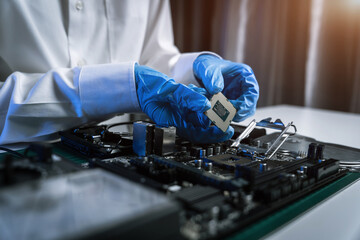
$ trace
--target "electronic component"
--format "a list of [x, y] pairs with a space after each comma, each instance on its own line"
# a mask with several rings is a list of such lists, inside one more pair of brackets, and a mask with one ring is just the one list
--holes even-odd
[[52, 153], [52, 147], [48, 144], [41, 144], [32, 144], [24, 151], [24, 155], [20, 158], [14, 158], [10, 155], [6, 156], [3, 161], [0, 161], [0, 188], [6, 186], [15, 185], [34, 180], [41, 179], [45, 179], [50, 177], [67, 173], [74, 172], [81, 170], [80, 166], [68, 160], [57, 155]]
[[260, 127], [276, 129], [277, 130], [283, 130], [285, 129], [285, 125], [283, 123], [280, 119], [276, 119], [273, 123], [271, 120], [273, 119], [270, 117], [265, 119], [264, 119], [257, 123], [256, 126]]
[[154, 137], [155, 126], [154, 124], [138, 121], [140, 122], [135, 122], [133, 125], [133, 151], [139, 156], [145, 156], [153, 153]]
[[[233, 124], [235, 131], [233, 139], [218, 144], [193, 144], [190, 139], [183, 139], [175, 136], [175, 128], [162, 128], [143, 122], [134, 123], [134, 132], [128, 132], [127, 136], [133, 135], [132, 147], [133, 151], [118, 151], [116, 155], [108, 158], [100, 155], [96, 158], [88, 158], [90, 168], [100, 168], [105, 169], [134, 182], [143, 184], [144, 188], [155, 189], [158, 194], [180, 204], [181, 210], [178, 216], [179, 222], [164, 222], [159, 226], [166, 228], [172, 223], [176, 224], [182, 238], [194, 240], [211, 239], [222, 239], [281, 208], [286, 206], [290, 203], [347, 175], [348, 171], [342, 168], [345, 162], [351, 162], [360, 155], [360, 150], [346, 148], [341, 146], [322, 143], [312, 139], [297, 135], [295, 126], [291, 122], [285, 125], [278, 118], [274, 123], [268, 118], [258, 122], [252, 121], [247, 128]], [[78, 141], [71, 134], [103, 150], [104, 143], [116, 147], [125, 135], [116, 134], [121, 137], [109, 138], [107, 134], [109, 126], [88, 126], [74, 131], [68, 131], [69, 137], [63, 140], [72, 139]], [[225, 105], [221, 106], [214, 101], [214, 112], [221, 120], [229, 118], [231, 112]], [[264, 128], [270, 128], [278, 131], [267, 134]], [[133, 222], [142, 221], [140, 214]], [[136, 202], [140, 197], [136, 195], [131, 195]], [[346, 166], [354, 168], [354, 163]]]
[[175, 127], [155, 127], [154, 146], [154, 153], [160, 156], [163, 156], [168, 155], [174, 152], [175, 147], [176, 129]]
[[309, 158], [307, 159], [311, 159], [314, 160], [315, 158], [316, 149], [317, 145], [316, 143], [312, 143], [310, 144], [309, 144], [307, 157]]
[[[293, 122], [290, 122], [281, 132], [279, 135], [265, 153], [265, 156], [269, 159], [271, 159], [274, 155], [280, 148], [285, 142], [288, 138], [289, 136], [294, 135], [296, 134], [297, 130], [295, 126], [294, 124], [293, 126]], [[294, 131], [295, 132], [290, 133], [287, 131], [291, 128], [289, 127], [293, 127]], [[270, 151], [273, 150], [272, 152]]]
[[132, 145], [133, 141], [129, 138], [129, 134], [123, 134], [109, 131], [109, 127], [110, 128], [116, 125], [129, 124], [128, 122], [105, 126], [102, 125], [98, 126], [88, 126], [76, 128], [68, 131], [63, 131], [59, 132], [61, 138], [61, 142], [68, 147], [89, 157], [93, 157], [106, 158], [112, 157], [132, 152]]
[[232, 147], [237, 147], [239, 146], [241, 141], [249, 136], [252, 131], [253, 131], [256, 126], [256, 121], [254, 120], [256, 119], [252, 120], [246, 128], [239, 136], [236, 140], [231, 146]]
[[250, 163], [252, 160], [246, 157], [230, 154], [221, 154], [219, 155], [218, 155], [207, 157], [207, 159], [214, 163], [214, 164], [219, 166], [219, 165], [223, 166], [227, 168], [234, 169], [237, 164], [243, 164]]
[[157, 239], [179, 239], [179, 209], [178, 204], [166, 196], [155, 191], [100, 169], [93, 169], [78, 172], [20, 185], [0, 191], [1, 204], [0, 209], [0, 239], [145, 239], [150, 236]]
[[320, 160], [323, 159], [323, 154], [325, 146], [323, 144], [319, 144], [316, 149], [316, 154], [315, 158], [316, 160]]
[[205, 112], [205, 113], [210, 120], [218, 127], [224, 132], [227, 130], [230, 124], [236, 113], [236, 109], [235, 108], [227, 98], [221, 93], [216, 93], [218, 94], [213, 95], [211, 99], [210, 100], [211, 104], [211, 108]]
[[[271, 118], [266, 118], [257, 123], [256, 123], [255, 119], [251, 121], [244, 131], [242, 132], [236, 140], [231, 146], [231, 147], [232, 148], [228, 150], [231, 151], [236, 152], [236, 148], [238, 148], [240, 144], [240, 142], [251, 134], [251, 133], [255, 128], [255, 126], [260, 126], [260, 127], [276, 129], [281, 131], [279, 135], [272, 144], [268, 143], [264, 143], [263, 147], [267, 149], [265, 153], [265, 157], [269, 159], [271, 159], [274, 155], [281, 147], [289, 137], [296, 134], [297, 130], [295, 124], [294, 126], [292, 121], [287, 125], [285, 126], [279, 118], [275, 122], [271, 122]], [[295, 132], [289, 132], [290, 127], [292, 127], [294, 131]], [[259, 146], [261, 141], [257, 141], [257, 145]]]
[[318, 180], [322, 179], [337, 172], [339, 168], [339, 161], [334, 159], [328, 159], [324, 161], [316, 161], [312, 164], [313, 163], [309, 162], [306, 164], [307, 174], [317, 179]]

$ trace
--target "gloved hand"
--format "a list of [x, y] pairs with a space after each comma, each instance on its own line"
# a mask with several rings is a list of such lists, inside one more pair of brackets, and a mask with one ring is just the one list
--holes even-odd
[[213, 143], [227, 140], [233, 136], [233, 128], [224, 133], [219, 129], [214, 127], [210, 127], [210, 120], [202, 113], [211, 108], [210, 102], [202, 93], [206, 92], [205, 89], [201, 89], [194, 86], [188, 87], [182, 84], [177, 83], [166, 75], [148, 67], [135, 64], [135, 80], [137, 88], [137, 94], [140, 106], [143, 112], [147, 114], [157, 125], [165, 127], [172, 126], [176, 126], [178, 135], [194, 142], [209, 143]]
[[221, 92], [228, 98], [237, 110], [236, 114], [233, 121], [239, 122], [244, 120], [255, 113], [256, 105], [259, 95], [259, 87], [253, 72], [251, 68], [245, 64], [237, 63], [221, 59], [215, 56], [206, 54], [200, 56], [193, 62], [193, 70], [196, 77], [205, 87], [208, 92], [212, 95]]

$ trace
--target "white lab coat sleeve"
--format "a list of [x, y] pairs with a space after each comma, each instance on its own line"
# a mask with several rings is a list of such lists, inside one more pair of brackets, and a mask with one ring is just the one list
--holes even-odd
[[138, 102], [134, 77], [134, 63], [130, 63], [109, 64], [91, 65], [73, 69], [67, 68], [54, 69], [44, 74], [15, 72], [10, 75], [2, 85], [0, 91], [0, 144], [7, 144], [17, 142], [28, 142], [40, 139], [44, 136], [49, 136], [55, 132], [77, 126], [84, 123], [95, 120], [102, 120], [120, 113], [129, 112], [141, 111]]
[[154, 0], [150, 6], [148, 17], [148, 22], [143, 49], [139, 63], [153, 68], [173, 78], [177, 81], [186, 85], [191, 84], [199, 85], [195, 78], [193, 71], [193, 62], [200, 54], [211, 54], [220, 57], [216, 54], [211, 52], [203, 52], [183, 53], [182, 55], [174, 44], [173, 32], [170, 7], [168, 0]]

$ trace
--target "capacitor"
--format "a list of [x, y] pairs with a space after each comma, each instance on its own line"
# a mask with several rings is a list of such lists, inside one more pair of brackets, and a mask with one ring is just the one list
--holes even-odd
[[202, 164], [202, 160], [200, 159], [196, 160], [195, 161], [195, 166], [199, 169], [201, 169]]
[[214, 151], [213, 147], [208, 147], [207, 150], [207, 156], [212, 156], [213, 155], [213, 151]]
[[217, 219], [215, 220], [219, 219], [220, 209], [218, 206], [215, 206], [211, 208], [211, 215], [212, 219]]
[[316, 153], [315, 158], [316, 160], [320, 160], [323, 159], [323, 153], [325, 146], [326, 145], [320, 144], [318, 145], [317, 145], [316, 149]]
[[219, 155], [221, 152], [221, 146], [216, 146], [214, 150], [214, 155]]
[[316, 143], [311, 143], [310, 145], [309, 143], [307, 158], [313, 160], [314, 160], [316, 155], [315, 156], [317, 145]]
[[307, 172], [307, 166], [301, 166], [300, 169], [300, 171], [306, 174]]
[[201, 158], [206, 157], [206, 150], [205, 149], [201, 149], [200, 152], [199, 158], [200, 157]]
[[210, 162], [205, 162], [204, 165], [205, 170], [211, 172], [212, 172], [213, 164]]

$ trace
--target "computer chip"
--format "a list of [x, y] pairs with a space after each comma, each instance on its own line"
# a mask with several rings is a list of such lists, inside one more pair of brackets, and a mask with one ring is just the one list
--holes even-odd
[[226, 131], [236, 113], [236, 109], [235, 108], [227, 98], [221, 93], [214, 94], [210, 101], [211, 103], [211, 108], [205, 112], [205, 113], [212, 122], [224, 132]]
[[215, 104], [213, 108], [214, 111], [224, 122], [230, 113], [220, 102], [219, 99]]

